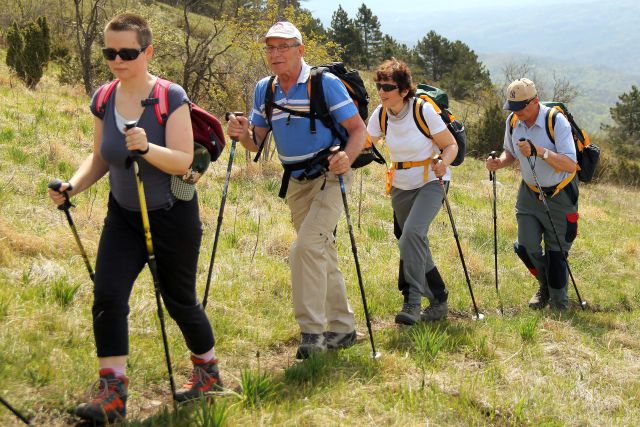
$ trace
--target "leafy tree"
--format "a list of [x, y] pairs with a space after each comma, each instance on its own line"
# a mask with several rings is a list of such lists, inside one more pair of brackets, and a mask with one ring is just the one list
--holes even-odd
[[363, 56], [363, 46], [360, 37], [359, 31], [356, 27], [354, 22], [348, 15], [344, 9], [339, 5], [338, 9], [333, 13], [332, 17], [331, 26], [328, 30], [328, 38], [343, 48], [342, 57], [342, 61], [352, 66], [358, 66]]
[[14, 69], [19, 78], [23, 80], [29, 89], [34, 89], [42, 77], [44, 69], [49, 61], [50, 51], [50, 32], [46, 17], [42, 16], [35, 22], [31, 21], [24, 26], [20, 26], [14, 21], [8, 32], [7, 37], [9, 43], [6, 61], [8, 66]]
[[640, 91], [637, 86], [633, 85], [630, 92], [621, 94], [614, 107], [610, 107], [610, 114], [615, 124], [605, 127], [609, 134], [612, 142], [619, 154], [636, 157], [640, 156]]
[[467, 98], [479, 89], [491, 86], [490, 76], [484, 65], [479, 61], [477, 55], [464, 43], [460, 41], [456, 41], [450, 45], [451, 47], [450, 67], [442, 79], [442, 86], [448, 90], [454, 98], [461, 99]]
[[445, 73], [450, 70], [453, 63], [453, 58], [451, 53], [452, 49], [452, 45], [449, 40], [432, 30], [422, 39], [417, 43], [414, 51], [416, 55], [418, 64], [427, 78], [432, 82], [438, 82], [443, 78]]
[[406, 44], [402, 44], [397, 42], [394, 38], [390, 36], [385, 34], [382, 40], [380, 52], [381, 60], [385, 60], [389, 59], [393, 57], [400, 59], [409, 64], [412, 62], [412, 53]]
[[378, 19], [368, 7], [363, 3], [361, 7], [359, 8], [354, 22], [360, 33], [360, 37], [363, 48], [364, 59], [363, 63], [368, 71], [371, 67], [372, 60], [376, 63], [380, 56], [380, 49], [383, 37], [380, 28], [380, 24]]

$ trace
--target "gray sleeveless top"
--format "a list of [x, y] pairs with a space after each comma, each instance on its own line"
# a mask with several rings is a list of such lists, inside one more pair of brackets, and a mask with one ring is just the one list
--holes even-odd
[[[138, 196], [133, 166], [126, 168], [125, 163], [130, 153], [126, 148], [124, 134], [117, 128], [115, 113], [115, 101], [117, 94], [115, 89], [108, 99], [104, 115], [99, 114], [95, 92], [90, 105], [91, 112], [97, 117], [103, 120], [102, 142], [100, 153], [102, 157], [108, 165], [110, 188], [114, 198], [121, 207], [134, 211], [140, 211]], [[147, 206], [148, 210], [167, 209], [171, 207], [176, 200], [170, 190], [170, 175], [163, 172], [150, 164], [141, 156], [138, 161], [143, 181]], [[161, 146], [165, 147], [165, 129], [157, 120], [153, 105], [145, 107], [138, 121], [137, 127], [144, 128], [149, 142]], [[168, 90], [169, 116], [183, 104], [190, 102], [183, 88], [177, 84], [172, 84]], [[153, 96], [153, 90], [149, 96]]]

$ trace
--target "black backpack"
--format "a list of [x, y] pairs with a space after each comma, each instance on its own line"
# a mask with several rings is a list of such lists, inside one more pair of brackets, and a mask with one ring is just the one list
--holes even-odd
[[[328, 64], [312, 67], [308, 81], [308, 93], [310, 101], [310, 109], [308, 113], [294, 110], [278, 105], [274, 101], [275, 76], [271, 76], [268, 83], [264, 101], [266, 118], [270, 129], [272, 129], [272, 123], [273, 109], [275, 108], [295, 116], [309, 118], [310, 133], [317, 133], [316, 120], [320, 120], [323, 126], [331, 130], [332, 135], [340, 141], [341, 148], [346, 147], [347, 139], [338, 129], [339, 124], [335, 123], [330, 114], [324, 95], [321, 75], [325, 72], [330, 72], [340, 79], [357, 108], [360, 116], [363, 120], [367, 120], [369, 98], [364, 83], [357, 70], [347, 70], [343, 63], [334, 62]], [[288, 181], [292, 171], [303, 169], [305, 178], [313, 179], [322, 174], [327, 166], [327, 159], [330, 154], [329, 147], [308, 160], [293, 164], [283, 164], [284, 172], [279, 193], [280, 198], [285, 198], [288, 185]], [[384, 164], [385, 160], [372, 142], [369, 136], [359, 157], [352, 163], [352, 168], [357, 168], [365, 166], [372, 162]], [[263, 140], [253, 161], [259, 159], [264, 144]]]
[[[342, 149], [346, 145], [347, 139], [338, 129], [339, 124], [335, 123], [330, 114], [324, 96], [322, 81], [323, 72], [329, 72], [340, 79], [357, 108], [361, 118], [366, 121], [368, 117], [368, 111], [369, 97], [362, 79], [357, 70], [348, 70], [343, 63], [334, 62], [328, 64], [312, 67], [308, 84], [308, 91], [310, 102], [310, 109], [309, 113], [292, 110], [277, 104], [273, 101], [274, 97], [275, 76], [270, 77], [265, 96], [265, 114], [270, 128], [274, 108], [284, 111], [292, 115], [308, 118], [310, 122], [310, 133], [316, 133], [316, 119], [320, 121], [326, 128], [330, 129], [334, 137], [340, 140]], [[384, 158], [372, 143], [369, 137], [361, 153], [352, 165], [352, 169], [365, 166], [372, 162], [381, 164], [385, 163]], [[255, 158], [259, 158], [260, 151]]]
[[[548, 111], [545, 118], [545, 129], [550, 140], [555, 144], [555, 138], [554, 131], [557, 115], [560, 113], [566, 117], [570, 125], [576, 153], [578, 169], [577, 173], [579, 181], [587, 183], [592, 180], [600, 158], [600, 148], [596, 145], [591, 143], [588, 135], [578, 126], [564, 103], [560, 102], [541, 102], [542, 105], [549, 107]], [[512, 112], [508, 118], [509, 126], [509, 132], [512, 134], [518, 120], [517, 116]]]

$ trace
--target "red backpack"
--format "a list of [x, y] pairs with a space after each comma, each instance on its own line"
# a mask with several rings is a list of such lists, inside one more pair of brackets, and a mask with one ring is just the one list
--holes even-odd
[[[193, 132], [194, 142], [204, 146], [208, 151], [211, 157], [211, 161], [217, 160], [224, 148], [226, 143], [221, 123], [215, 116], [193, 103], [190, 103], [190, 113]], [[143, 106], [153, 105], [156, 117], [160, 126], [165, 126], [168, 116], [168, 91], [173, 82], [164, 79], [158, 78], [154, 88], [153, 97], [147, 99], [143, 101]], [[102, 116], [105, 114], [107, 103], [111, 94], [120, 80], [114, 80], [99, 87], [96, 93], [96, 108]]]

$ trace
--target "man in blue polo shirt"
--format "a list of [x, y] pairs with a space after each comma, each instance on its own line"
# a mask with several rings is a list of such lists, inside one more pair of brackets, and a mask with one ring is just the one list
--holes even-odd
[[[348, 141], [344, 149], [328, 157], [328, 171], [320, 171], [310, 167], [319, 156], [326, 155], [328, 148], [340, 143], [320, 121], [316, 119], [316, 132], [311, 134], [309, 119], [277, 108], [282, 108], [308, 114], [310, 107], [307, 84], [311, 68], [303, 59], [305, 49], [300, 31], [290, 22], [278, 22], [270, 28], [265, 37], [265, 51], [269, 65], [275, 76], [273, 83], [273, 101], [276, 105], [271, 116], [272, 129], [280, 160], [291, 177], [282, 184], [287, 188], [287, 200], [297, 237], [290, 250], [289, 259], [291, 270], [294, 312], [301, 331], [301, 341], [296, 358], [306, 358], [313, 353], [350, 346], [356, 341], [355, 318], [347, 299], [344, 279], [338, 268], [334, 232], [343, 210], [341, 193], [337, 175], [342, 175], [348, 188], [352, 180], [351, 165], [362, 149], [366, 135], [366, 128], [344, 86], [336, 77], [329, 73], [322, 73], [322, 84], [326, 103], [332, 117], [348, 134]], [[236, 117], [230, 120], [228, 128], [229, 136], [238, 140], [247, 150], [255, 152], [270, 130], [265, 108], [265, 96], [271, 79], [267, 76], [257, 84], [254, 94], [254, 103], [250, 118]]]
[[[522, 77], [509, 85], [504, 108], [513, 112], [507, 119], [504, 140], [504, 150], [500, 157], [495, 159], [489, 157], [486, 161], [487, 170], [494, 171], [519, 161], [522, 179], [516, 202], [516, 216], [518, 224], [518, 239], [515, 245], [515, 251], [539, 283], [539, 289], [529, 302], [529, 308], [542, 310], [548, 303], [553, 309], [565, 310], [569, 307], [567, 289], [568, 270], [562, 251], [567, 255], [577, 234], [578, 208], [578, 179], [576, 175], [576, 154], [570, 126], [564, 115], [558, 113], [554, 127], [554, 140], [550, 139], [546, 126], [549, 108], [540, 104], [534, 82]], [[535, 173], [546, 196], [548, 206], [562, 247], [559, 247], [540, 195], [528, 159], [532, 154]], [[541, 244], [544, 238], [544, 252]]]

